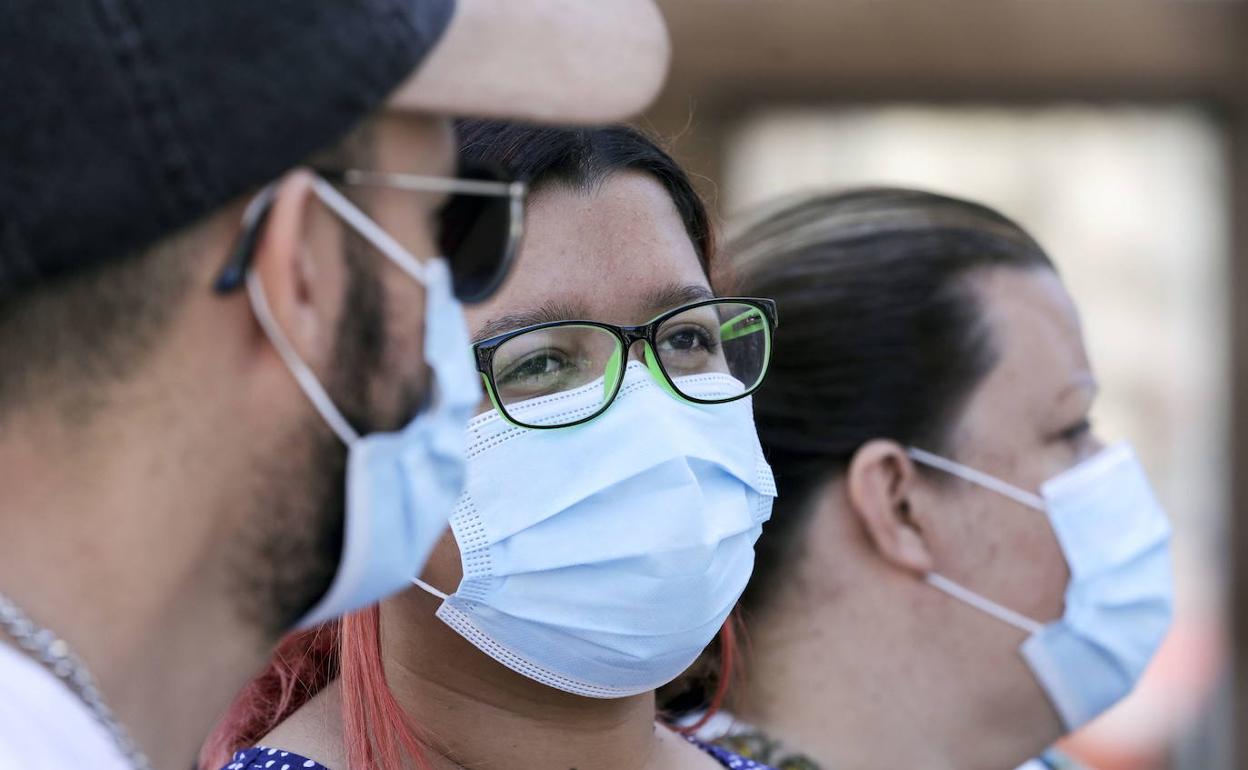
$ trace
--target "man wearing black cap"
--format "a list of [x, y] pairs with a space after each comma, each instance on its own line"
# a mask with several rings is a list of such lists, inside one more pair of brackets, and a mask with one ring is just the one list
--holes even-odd
[[662, 82], [668, 55], [665, 31], [651, 0], [238, 0], [9, 0], [0, 33], [0, 386], [0, 768], [185, 768], [209, 724], [286, 629], [317, 624], [397, 590], [419, 572], [460, 491], [462, 430], [480, 395], [458, 303], [487, 297], [503, 278], [520, 233], [525, 187], [483, 169], [457, 169], [446, 114], [578, 123], [616, 121], [646, 106]]

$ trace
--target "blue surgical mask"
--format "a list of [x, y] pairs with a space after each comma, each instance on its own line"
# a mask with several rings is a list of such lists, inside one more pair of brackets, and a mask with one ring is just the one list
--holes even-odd
[[1110, 447], [1043, 484], [1040, 496], [923, 450], [910, 449], [912, 459], [991, 490], [1047, 514], [1071, 573], [1062, 618], [1047, 624], [1023, 616], [935, 573], [926, 576], [930, 585], [1029, 634], [1020, 651], [1069, 732], [1079, 728], [1125, 697], [1134, 687], [1168, 631], [1173, 615], [1174, 589], [1170, 550], [1171, 527], [1133, 450], [1125, 444]]
[[[450, 597], [417, 579], [418, 586], [444, 599], [436, 616], [497, 662], [550, 687], [588, 697], [617, 698], [648, 691], [674, 679], [694, 661], [719, 630], [741, 594], [752, 572], [755, 542], [769, 516], [776, 489], [755, 430], [750, 399], [705, 406], [678, 400], [663, 390], [640, 362], [629, 363], [618, 397], [608, 410], [588, 424], [555, 430], [535, 430], [512, 426], [493, 410], [473, 420], [468, 431], [469, 480], [450, 523], [462, 554], [463, 580]], [[603, 395], [600, 381], [575, 390], [513, 406], [509, 409], [532, 423], [595, 410]], [[710, 398], [742, 392], [742, 384], [726, 374], [708, 374], [680, 379], [683, 392]]]
[[297, 625], [304, 629], [371, 604], [407, 586], [411, 577], [421, 572], [434, 545], [446, 529], [447, 520], [462, 489], [465, 474], [464, 430], [483, 396], [471, 353], [469, 336], [460, 304], [454, 297], [450, 272], [445, 260], [438, 258], [420, 263], [329, 185], [318, 179], [313, 188], [320, 199], [408, 275], [425, 287], [424, 361], [432, 371], [430, 404], [400, 431], [359, 435], [344, 417], [314, 375], [297, 354], [272, 316], [258, 273], [247, 275], [247, 290], [256, 318], [315, 409], [348, 447], [344, 541], [340, 564], [328, 591]]

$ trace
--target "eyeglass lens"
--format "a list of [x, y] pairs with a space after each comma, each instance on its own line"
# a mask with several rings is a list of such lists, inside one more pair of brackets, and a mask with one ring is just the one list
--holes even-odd
[[696, 306], [675, 315], [664, 321], [655, 334], [656, 354], [673, 387], [684, 396], [696, 400], [706, 400], [683, 390], [680, 378], [709, 373], [724, 373], [737, 380], [745, 391], [753, 390], [765, 374], [769, 352], [769, 328], [762, 311], [753, 305], [733, 302], [723, 302]]

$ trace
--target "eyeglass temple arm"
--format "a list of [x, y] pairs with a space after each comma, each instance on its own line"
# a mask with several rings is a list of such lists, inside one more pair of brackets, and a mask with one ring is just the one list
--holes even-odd
[[523, 197], [528, 187], [523, 181], [482, 180], [347, 169], [343, 170], [318, 167], [312, 169], [331, 183], [353, 186], [386, 187], [414, 192], [439, 192], [501, 197]]
[[231, 252], [230, 257], [214, 285], [215, 292], [225, 294], [240, 288], [243, 284], [256, 248], [264, 231], [264, 226], [271, 211], [276, 189], [270, 186], [259, 192], [248, 205], [243, 214], [241, 232]]
[[762, 331], [765, 326], [763, 312], [757, 308], [751, 308], [729, 319], [721, 324], [720, 335], [721, 341], [726, 341], [742, 337]]

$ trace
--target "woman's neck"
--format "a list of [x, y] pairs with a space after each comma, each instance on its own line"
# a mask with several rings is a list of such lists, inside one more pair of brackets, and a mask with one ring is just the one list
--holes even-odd
[[[476, 649], [433, 617], [437, 602], [411, 592], [382, 605], [382, 638], [385, 679], [400, 706], [428, 746], [426, 757], [431, 770], [471, 770], [506, 767], [510, 770], [677, 770], [719, 767], [714, 760], [671, 731], [656, 724], [653, 692], [620, 699], [590, 699], [548, 688], [508, 670]], [[335, 770], [348, 770], [341, 717], [343, 695], [337, 681], [263, 740], [264, 744], [300, 752]]]
[[530, 768], [641, 767], [656, 748], [654, 695], [648, 693], [627, 698], [604, 700], [583, 698], [541, 685], [509, 670], [473, 646], [434, 617], [440, 601], [419, 591], [410, 591], [383, 604], [381, 626], [386, 679], [397, 700], [441, 754], [457, 762], [448, 767], [481, 768], [507, 767], [522, 770]]
[[[581, 698], [545, 688], [547, 692], [523, 692], [537, 683], [508, 682], [497, 687], [459, 666], [460, 657], [453, 663], [430, 668], [407, 661], [387, 659], [387, 680], [398, 701], [440, 755], [452, 759], [445, 767], [467, 769], [504, 767], [526, 770], [530, 768], [649, 767], [648, 759], [658, 749], [653, 694], [603, 701]], [[482, 655], [474, 649], [464, 655]]]
[[[821, 598], [785, 596], [751, 623], [751, 655], [745, 667], [749, 678], [737, 702], [737, 716], [791, 749], [819, 761], [824, 770], [883, 770], [898, 767], [921, 767], [936, 770], [1000, 770], [1014, 767], [1042, 748], [1047, 737], [1034, 734], [1046, 722], [1016, 699], [994, 699], [992, 679], [1005, 667], [1022, 665], [1015, 650], [1003, 651], [1001, 658], [970, 660], [970, 655], [957, 655], [937, 628], [939, 615], [926, 624], [912, 617], [929, 599], [899, 582], [891, 586], [887, 576], [873, 575], [868, 579], [830, 591]], [[935, 612], [962, 613], [963, 607], [935, 605]], [[915, 591], [923, 591], [922, 583], [913, 580]]]

